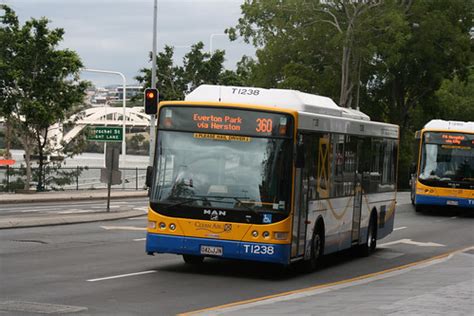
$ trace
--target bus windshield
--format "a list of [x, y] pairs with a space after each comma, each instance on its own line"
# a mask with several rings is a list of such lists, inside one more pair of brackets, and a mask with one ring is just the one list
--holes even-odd
[[419, 179], [434, 185], [446, 183], [461, 182], [474, 183], [474, 135], [469, 134], [455, 133], [427, 132], [425, 135], [422, 150], [422, 158]]
[[200, 133], [182, 131], [160, 130], [157, 144], [155, 166], [156, 175], [150, 198], [150, 203], [158, 203], [163, 208], [181, 205], [189, 207], [207, 207], [245, 210], [255, 212], [262, 210], [273, 212], [288, 212], [290, 207], [290, 193], [292, 150], [291, 138], [256, 137], [218, 134]]

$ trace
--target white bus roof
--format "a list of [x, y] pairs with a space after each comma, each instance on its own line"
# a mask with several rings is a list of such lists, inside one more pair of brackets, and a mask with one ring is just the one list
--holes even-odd
[[474, 132], [474, 122], [453, 121], [449, 121], [436, 119], [437, 120], [432, 120], [427, 123], [424, 127], [425, 130], [446, 130], [461, 131]]
[[295, 110], [295, 111], [356, 119], [369, 121], [370, 117], [360, 111], [353, 109], [343, 108], [339, 106], [331, 99], [327, 97], [305, 93], [296, 90], [280, 89], [269, 89], [249, 87], [219, 86], [217, 85], [201, 85], [185, 97], [185, 101], [207, 102], [205, 101], [232, 103], [237, 103], [266, 106], [282, 108]]

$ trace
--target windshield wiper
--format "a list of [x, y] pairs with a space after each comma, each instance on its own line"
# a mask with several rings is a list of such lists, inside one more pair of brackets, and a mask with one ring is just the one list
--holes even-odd
[[167, 209], [171, 207], [175, 207], [181, 205], [191, 202], [195, 201], [210, 202], [206, 197], [200, 197], [196, 198], [187, 198], [183, 201], [182, 201], [175, 203], [167, 205], [164, 206], [165, 209]]

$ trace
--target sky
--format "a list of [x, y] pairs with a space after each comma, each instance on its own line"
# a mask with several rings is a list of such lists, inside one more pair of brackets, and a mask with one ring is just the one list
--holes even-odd
[[[59, 27], [65, 30], [64, 39], [60, 47], [77, 51], [86, 68], [98, 69], [122, 72], [125, 76], [128, 84], [133, 84], [140, 68], [152, 66], [148, 59], [148, 54], [152, 49], [153, 13], [153, 0], [0, 0], [0, 3], [6, 4], [13, 8], [22, 23], [31, 18], [47, 17], [51, 22], [51, 27]], [[160, 52], [165, 45], [175, 46], [175, 64], [182, 64], [182, 58], [190, 50], [190, 46], [200, 41], [204, 42], [206, 51], [210, 48], [210, 42], [212, 37], [212, 49], [226, 50], [225, 68], [235, 70], [235, 65], [243, 55], [254, 56], [254, 48], [240, 39], [231, 43], [227, 36], [223, 35], [225, 29], [236, 25], [241, 14], [240, 7], [244, 0], [158, 0], [157, 45]], [[118, 75], [83, 73], [81, 78], [92, 81], [97, 86], [123, 83]]]

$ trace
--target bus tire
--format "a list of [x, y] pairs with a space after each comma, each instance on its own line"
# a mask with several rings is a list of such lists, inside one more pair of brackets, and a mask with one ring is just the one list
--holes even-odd
[[186, 264], [194, 264], [192, 265], [200, 264], [203, 262], [204, 258], [203, 256], [191, 255], [182, 254], [183, 258], [183, 259]]
[[366, 257], [370, 255], [375, 251], [377, 244], [377, 222], [375, 213], [373, 213], [370, 219], [368, 229], [366, 242], [360, 246], [360, 254], [365, 257]]
[[317, 269], [320, 263], [323, 254], [324, 244], [324, 229], [322, 223], [318, 222], [315, 229], [311, 243], [311, 255], [309, 260], [305, 260], [303, 264], [304, 264], [304, 270], [307, 272], [311, 272]]

